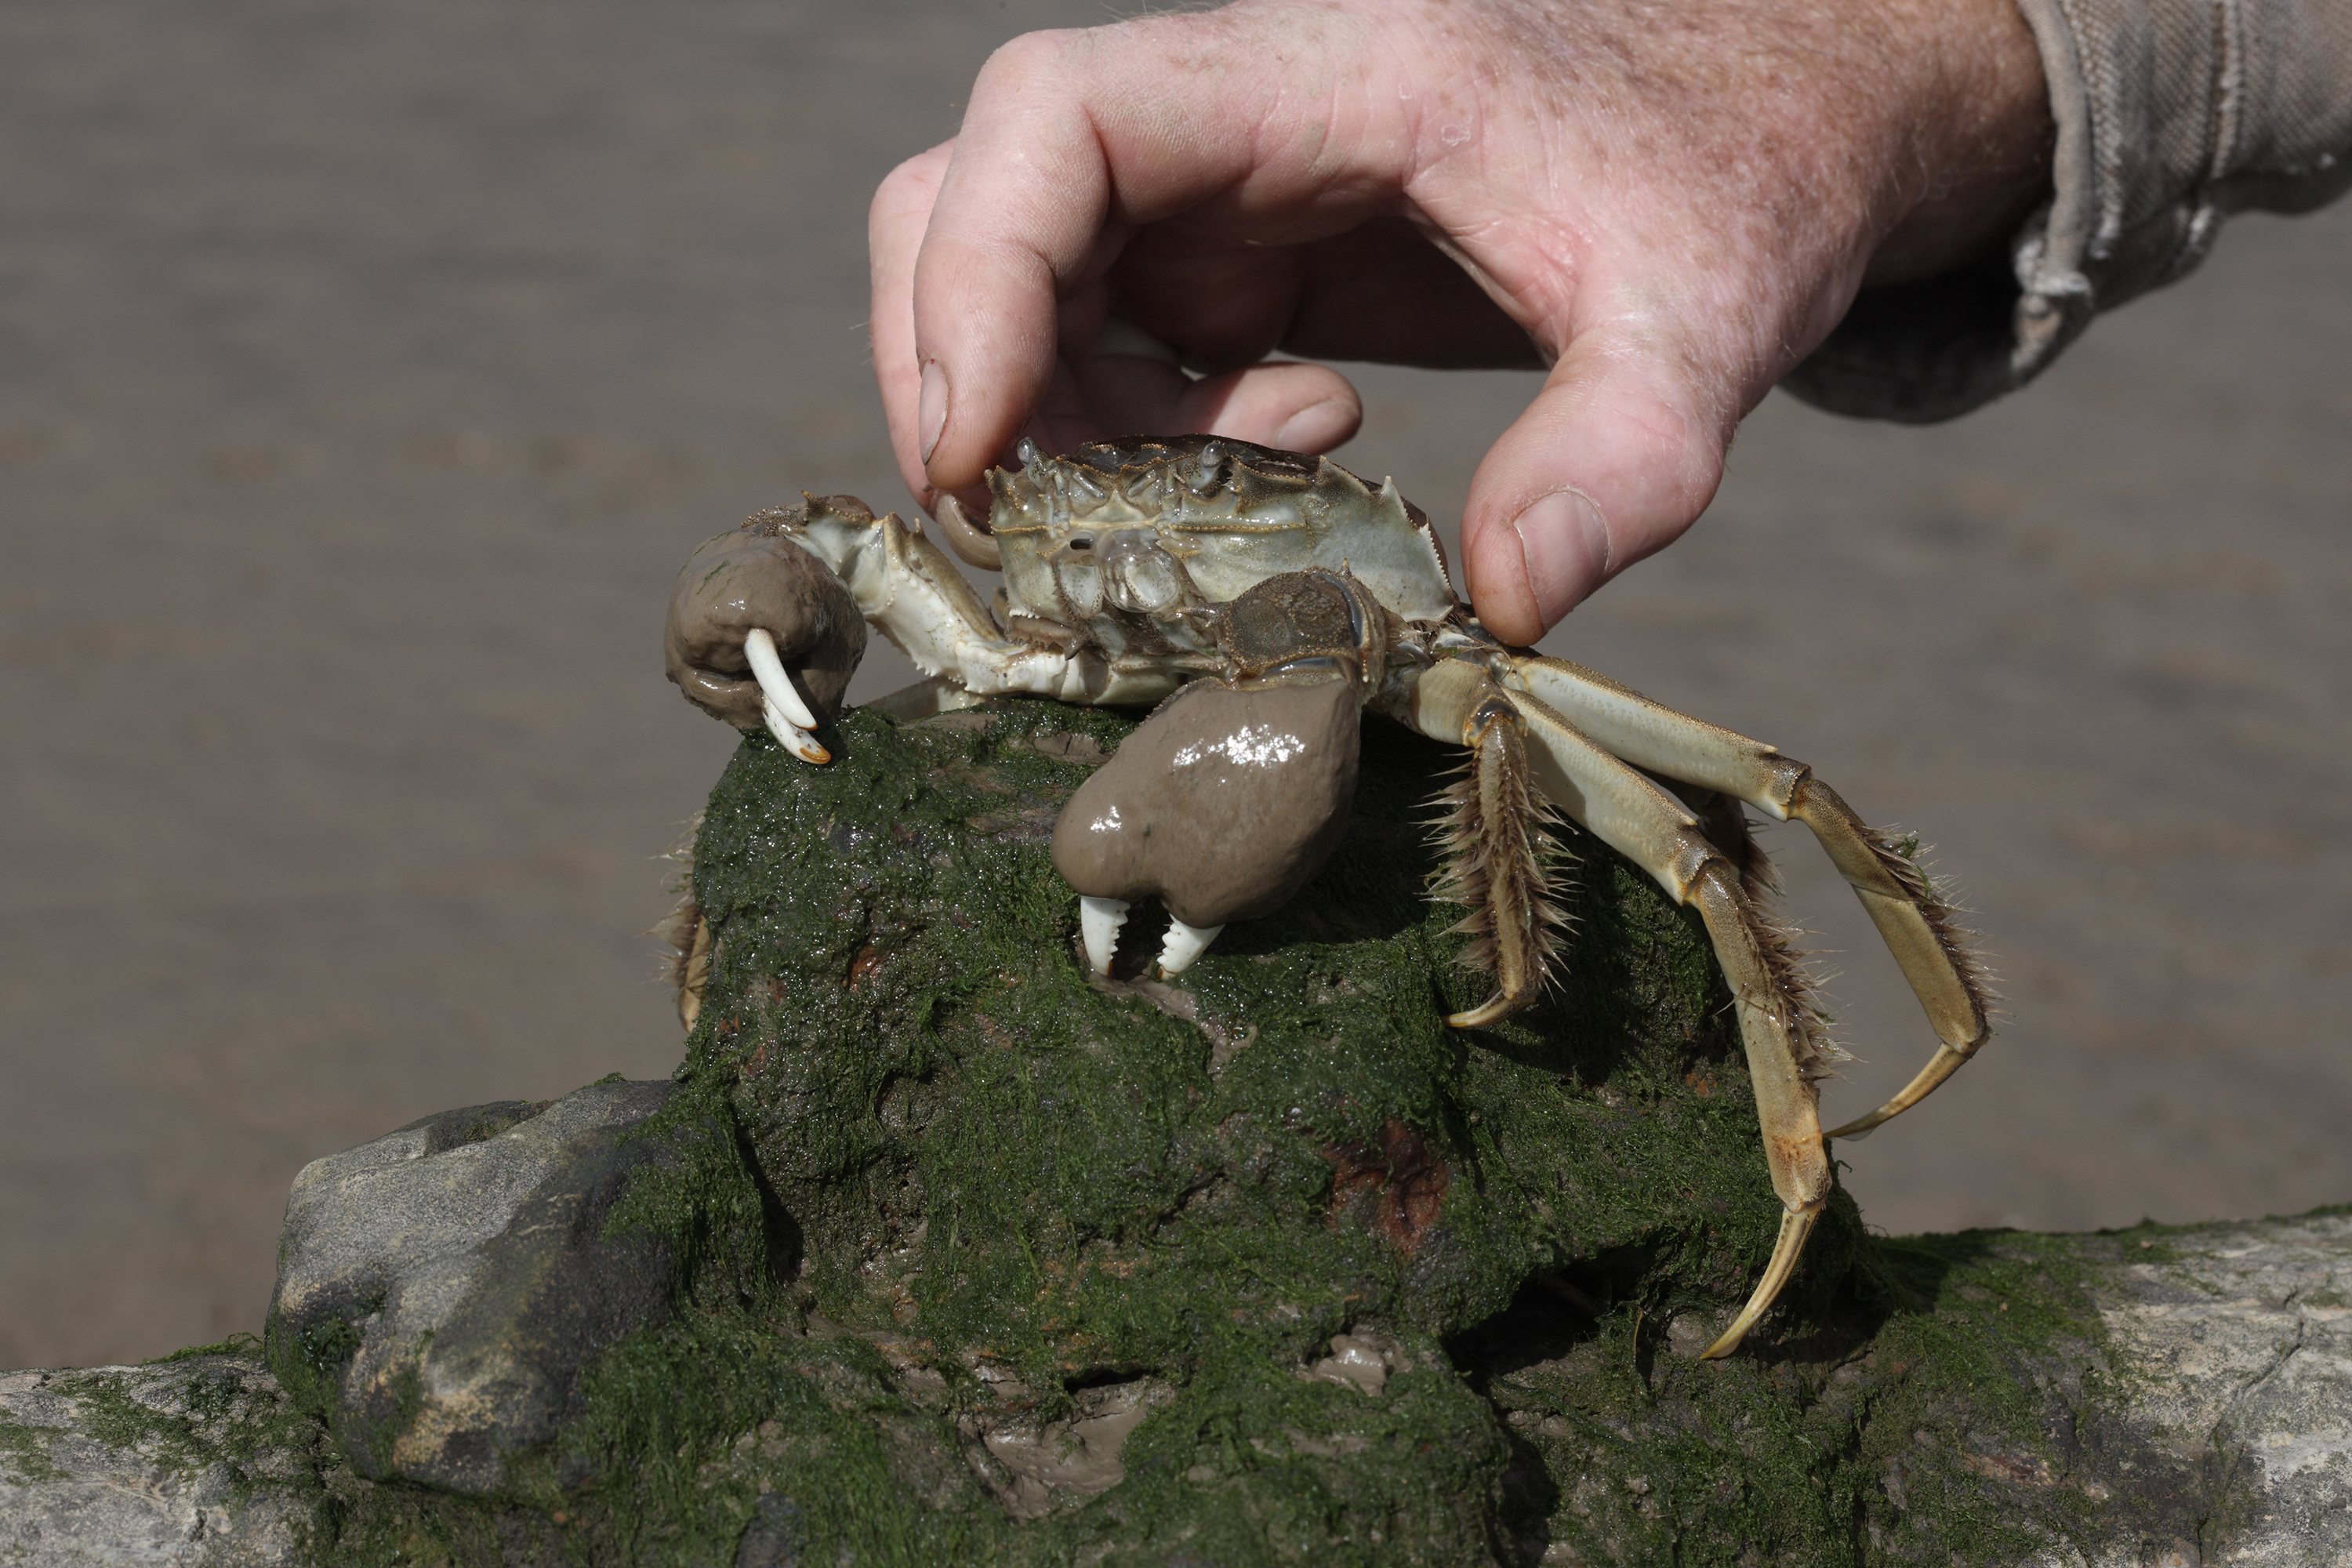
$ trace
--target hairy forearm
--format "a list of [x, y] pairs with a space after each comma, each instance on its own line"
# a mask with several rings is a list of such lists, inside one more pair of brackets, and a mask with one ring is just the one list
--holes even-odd
[[1929, 174], [1924, 163], [1914, 204], [1874, 253], [1864, 281], [1866, 287], [1932, 277], [2005, 240], [2049, 195], [2054, 129], [2042, 58], [2030, 26], [2013, 0], [1933, 0], [1914, 11], [1914, 33], [1932, 47], [1941, 89], [1925, 101], [1939, 105], [1944, 120], [1932, 135], [1940, 157]]
[[2352, 0], [2015, 0], [2032, 31], [2048, 85], [2051, 148], [2043, 198], [1986, 237], [2008, 240], [1996, 263], [1939, 284], [1937, 267], [1891, 266], [1901, 247], [1890, 244], [1868, 280], [1912, 286], [1864, 296], [1831, 340], [1786, 383], [1799, 395], [1840, 412], [1916, 421], [1953, 416], [2024, 384], [2047, 366], [2095, 316], [2184, 275], [2203, 260], [2229, 214], [2252, 207], [2292, 213], [2321, 205], [2352, 187]]

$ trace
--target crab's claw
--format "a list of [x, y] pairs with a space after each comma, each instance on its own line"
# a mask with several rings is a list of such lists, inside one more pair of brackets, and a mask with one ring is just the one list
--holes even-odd
[[1123, 741], [1116, 754], [1075, 793], [1056, 824], [1053, 850], [1056, 868], [1081, 896], [1081, 929], [1089, 965], [1108, 974], [1118, 933], [1132, 901], [1157, 895], [1172, 918], [1157, 963], [1161, 974], [1174, 978], [1197, 962], [1229, 921], [1268, 914], [1286, 901], [1324, 863], [1344, 832], [1355, 785], [1360, 743], [1360, 710], [1352, 681], [1335, 674], [1238, 690], [1215, 680], [1198, 680], [1181, 689]]
[[707, 542], [691, 556], [672, 591], [665, 635], [667, 674], [688, 699], [716, 717], [745, 730], [764, 725], [790, 752], [814, 764], [831, 761], [814, 731], [838, 713], [846, 688], [866, 647], [866, 625], [850, 591], [824, 563], [792, 537], [816, 513], [871, 517], [853, 497], [807, 498], [799, 507], [759, 514], [740, 528]]
[[817, 721], [792, 681], [784, 667], [773, 635], [765, 626], [755, 626], [746, 633], [742, 650], [763, 695], [762, 719], [778, 742], [803, 761], [818, 765], [831, 762], [830, 752], [813, 737]]
[[[1114, 959], [1119, 931], [1126, 922], [1130, 903], [1126, 900], [1080, 896], [1080, 933], [1089, 966], [1097, 974], [1108, 975]], [[1172, 916], [1156, 965], [1164, 978], [1180, 976], [1213, 943], [1223, 926], [1193, 927]]]
[[1164, 938], [1157, 963], [1160, 973], [1166, 978], [1173, 978], [1184, 973], [1213, 943], [1223, 929], [1223, 924], [1202, 927], [1188, 926], [1182, 920], [1171, 916], [1170, 927]]
[[1081, 938], [1090, 968], [1097, 974], [1109, 974], [1119, 933], [1127, 919], [1130, 902], [1127, 900], [1082, 895], [1080, 900]]

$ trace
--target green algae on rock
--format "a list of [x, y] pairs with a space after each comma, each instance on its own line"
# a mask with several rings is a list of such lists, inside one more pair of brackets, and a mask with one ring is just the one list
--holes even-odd
[[[2242, 1446], [2185, 1458], [2131, 1417], [2095, 1284], [2137, 1255], [2116, 1239], [1979, 1236], [1892, 1243], [1868, 1237], [1839, 1194], [1790, 1290], [1735, 1359], [1695, 1360], [1769, 1251], [1778, 1219], [1723, 985], [1698, 923], [1611, 853], [1570, 829], [1558, 875], [1573, 917], [1559, 993], [1496, 1030], [1449, 1032], [1441, 1020], [1485, 991], [1426, 893], [1428, 798], [1451, 753], [1385, 725], [1369, 725], [1354, 818], [1331, 863], [1279, 914], [1234, 926], [1180, 984], [1088, 976], [1047, 844], [1059, 805], [1129, 727], [1120, 715], [1015, 699], [908, 724], [858, 710], [825, 736], [838, 760], [812, 770], [753, 734], [714, 792], [694, 857], [694, 893], [711, 932], [708, 990], [672, 1093], [627, 1135], [656, 1147], [602, 1215], [605, 1237], [650, 1237], [671, 1264], [667, 1305], [578, 1369], [560, 1431], [509, 1453], [497, 1486], [471, 1496], [404, 1482], [325, 1442], [300, 1494], [303, 1561], [344, 1563], [1434, 1564], [2022, 1562], [2153, 1539], [2223, 1540], [2252, 1497]], [[327, 1383], [289, 1363], [298, 1401], [324, 1399]], [[1134, 963], [1158, 933], [1130, 929]]]
[[[1559, 875], [1572, 917], [1558, 994], [1494, 1031], [1449, 1032], [1443, 1016], [1477, 1002], [1486, 977], [1456, 964], [1455, 910], [1429, 901], [1428, 799], [1454, 755], [1387, 725], [1370, 724], [1353, 820], [1332, 863], [1276, 916], [1237, 925], [1178, 984], [1090, 979], [1076, 949], [1075, 900], [1045, 854], [1059, 805], [1129, 727], [1118, 715], [1018, 699], [900, 727], [868, 710], [845, 716], [833, 765], [811, 770], [754, 735], [714, 793], [695, 857], [695, 894], [713, 932], [711, 977], [682, 1077], [725, 1095], [789, 1226], [794, 1305], [925, 1377], [1001, 1498], [1021, 1489], [989, 1457], [1083, 1411], [1082, 1396], [1113, 1386], [1152, 1391], [1109, 1486], [1047, 1489], [1015, 1532], [1028, 1552], [1163, 1552], [1238, 1519], [1261, 1521], [1261, 1552], [1335, 1561], [1508, 1561], [1542, 1532], [1505, 1428], [1446, 1347], [1542, 1280], [1600, 1309], [1618, 1289], [1640, 1294], [1650, 1320], [1721, 1322], [1769, 1251], [1778, 1221], [1724, 993], [1701, 927], [1615, 857], [1571, 829]], [[1380, 1392], [1312, 1374], [1339, 1337], [1381, 1337], [1398, 1365]], [[1850, 1205], [1814, 1245], [1831, 1261], [1853, 1243]], [[810, 1530], [824, 1505], [799, 1499]]]
[[[1685, 1362], [1631, 1301], [1595, 1320], [1538, 1292], [1446, 1348], [1500, 1414], [1515, 1480], [1549, 1517], [1495, 1550], [1493, 1562], [1916, 1565], [2008, 1563], [2132, 1568], [2164, 1560], [2284, 1568], [2352, 1559], [2352, 1214], [2341, 1209], [2287, 1219], [2062, 1237], [1986, 1231], [1865, 1247], [1852, 1302], [1830, 1313], [1831, 1333], [1717, 1368]], [[628, 1463], [531, 1497], [474, 1498], [358, 1476], [323, 1423], [296, 1408], [244, 1338], [137, 1367], [0, 1373], [0, 1560], [36, 1568], [135, 1557], [232, 1568], [476, 1563], [1074, 1563], [1096, 1558], [1063, 1531], [1016, 1524], [1045, 1497], [990, 1497], [950, 1427], [915, 1418], [940, 1388], [858, 1335], [781, 1333], [756, 1316], [699, 1309], [606, 1359], [590, 1447]], [[1354, 1553], [1317, 1549], [1329, 1531], [1263, 1506], [1274, 1483], [1262, 1477], [1255, 1512], [1205, 1521], [1180, 1548], [1108, 1552], [1109, 1560], [1150, 1563], [1432, 1560], [1409, 1537]], [[1030, 1447], [1031, 1459], [1066, 1458], [1129, 1427], [1126, 1487], [1155, 1475], [1145, 1447], [1192, 1437], [1150, 1425], [1164, 1394], [1080, 1390], [1061, 1450]], [[1346, 1335], [1307, 1371], [1377, 1397], [1399, 1370], [1401, 1345]], [[1373, 1431], [1360, 1422], [1344, 1440], [1314, 1448], [1305, 1427], [1235, 1452], [1263, 1468], [1351, 1451]], [[1296, 1383], [1233, 1388], [1261, 1422]]]

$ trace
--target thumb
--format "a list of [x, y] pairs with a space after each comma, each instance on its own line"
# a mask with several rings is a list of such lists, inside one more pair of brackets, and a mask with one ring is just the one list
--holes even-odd
[[1530, 405], [1492, 447], [1474, 475], [1464, 520], [1465, 579], [1476, 613], [1487, 628], [1511, 645], [1528, 646], [1610, 577], [1675, 540], [1696, 520], [1716, 493], [1737, 415], [1734, 398], [1706, 385], [1653, 344], [1634, 345], [1595, 331], [1573, 341]]

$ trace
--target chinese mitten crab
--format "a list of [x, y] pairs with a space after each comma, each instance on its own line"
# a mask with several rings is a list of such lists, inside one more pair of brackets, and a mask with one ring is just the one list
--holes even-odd
[[992, 505], [984, 530], [948, 505], [940, 525], [960, 555], [1005, 575], [993, 616], [919, 527], [837, 496], [762, 514], [696, 552], [673, 595], [667, 637], [671, 678], [709, 711], [748, 729], [763, 723], [803, 760], [823, 763], [817, 714], [835, 710], [870, 621], [933, 678], [933, 690], [1039, 694], [1086, 704], [1160, 705], [1069, 800], [1054, 833], [1055, 865], [1077, 890], [1086, 960], [1107, 973], [1129, 904], [1157, 896], [1172, 917], [1158, 963], [1171, 977], [1196, 961], [1227, 921], [1271, 913], [1314, 874], [1342, 832], [1355, 784], [1360, 712], [1367, 708], [1469, 752], [1448, 793], [1444, 896], [1470, 905], [1471, 961], [1494, 973], [1495, 994], [1449, 1024], [1482, 1027], [1528, 1005], [1545, 986], [1559, 914], [1547, 903], [1540, 851], [1548, 812], [1570, 816], [1701, 913], [1732, 990], [1782, 1222], [1774, 1253], [1745, 1308], [1706, 1353], [1730, 1352], [1788, 1279], [1831, 1185], [1814, 1085], [1829, 1057], [1795, 957], [1758, 906], [1768, 867], [1748, 838], [1740, 803], [1807, 826], [1861, 898], [1940, 1037], [1936, 1056], [1893, 1100], [1830, 1135], [1858, 1135], [1916, 1103], [1986, 1039], [1985, 993], [1943, 900], [1904, 845], [1869, 828], [1807, 767], [1768, 746], [1666, 709], [1577, 665], [1501, 646], [1456, 599], [1428, 521], [1387, 482], [1372, 487], [1328, 461], [1204, 437], [1094, 443], [1059, 459], [1023, 442], [1019, 471], [992, 470]]

